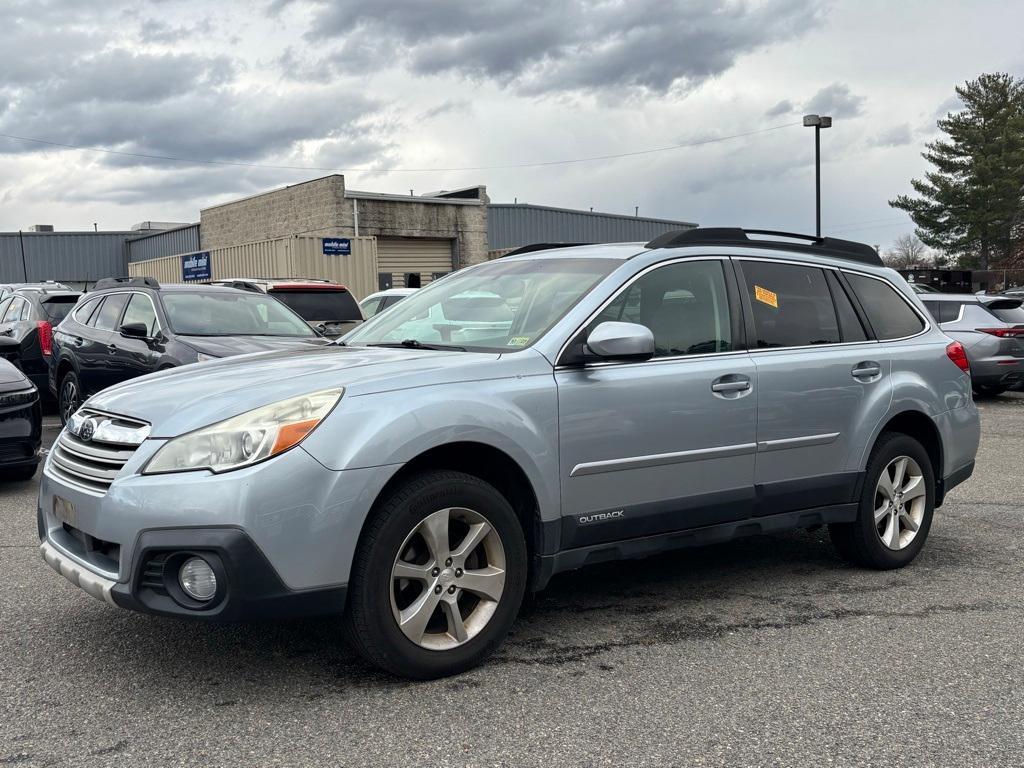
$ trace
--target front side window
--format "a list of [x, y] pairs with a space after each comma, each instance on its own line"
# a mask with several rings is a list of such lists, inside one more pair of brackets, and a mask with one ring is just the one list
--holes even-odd
[[91, 325], [100, 330], [110, 331], [114, 330], [118, 323], [121, 313], [124, 308], [128, 298], [128, 294], [113, 294], [105, 297], [103, 303], [91, 321]]
[[925, 326], [923, 321], [906, 300], [890, 285], [886, 281], [852, 273], [846, 273], [846, 277], [860, 302], [878, 339], [883, 340], [899, 339], [915, 335], [923, 330]]
[[155, 337], [159, 328], [156, 315], [152, 303], [148, 297], [142, 294], [134, 293], [128, 303], [121, 325], [126, 325], [134, 323], [142, 324], [147, 330], [147, 336]]
[[754, 348], [799, 347], [838, 343], [842, 340], [836, 312], [824, 271], [816, 267], [756, 261], [741, 261], [745, 287], [753, 315], [755, 330]]
[[493, 351], [513, 351], [527, 347], [544, 334], [599, 282], [622, 263], [613, 259], [563, 258], [497, 260], [451, 274], [405, 298], [385, 312], [379, 313], [345, 337], [345, 342], [354, 345], [422, 345]]
[[722, 262], [717, 260], [700, 260], [674, 263], [657, 268], [638, 278], [601, 311], [587, 329], [587, 334], [601, 323], [611, 321], [638, 323], [650, 328], [655, 338], [655, 358], [723, 352], [733, 350], [731, 319]]
[[239, 335], [262, 336], [302, 337], [317, 336], [303, 320], [286, 306], [270, 296], [242, 291], [225, 289], [225, 291], [167, 292], [162, 295], [164, 309], [169, 326], [177, 334], [196, 336], [230, 336]]

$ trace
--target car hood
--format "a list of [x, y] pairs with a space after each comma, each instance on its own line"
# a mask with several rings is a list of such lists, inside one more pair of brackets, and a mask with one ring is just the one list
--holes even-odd
[[[88, 407], [141, 419], [152, 424], [152, 437], [172, 437], [280, 400], [328, 388], [345, 387], [345, 398], [382, 391], [496, 377], [502, 374], [492, 369], [500, 364], [500, 354], [327, 345], [318, 348], [245, 355], [183, 366], [143, 376], [104, 390], [88, 400]], [[508, 356], [530, 361], [538, 369], [545, 362], [538, 352]], [[506, 376], [520, 372], [521, 366]]]
[[0, 392], [4, 393], [23, 390], [32, 386], [25, 374], [8, 360], [0, 358]]
[[330, 343], [325, 339], [318, 337], [284, 337], [262, 336], [196, 336], [178, 335], [178, 340], [200, 353], [218, 358], [251, 353], [320, 346]]

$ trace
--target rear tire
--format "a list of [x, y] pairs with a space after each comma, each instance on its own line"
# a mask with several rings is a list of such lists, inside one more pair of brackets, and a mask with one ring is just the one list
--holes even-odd
[[1005, 387], [994, 385], [975, 385], [973, 389], [976, 395], [987, 397], [994, 397], [1004, 393], [1008, 389]]
[[851, 523], [831, 524], [829, 530], [832, 541], [843, 558], [859, 566], [881, 570], [900, 568], [912, 562], [924, 546], [933, 517], [935, 496], [934, 472], [928, 453], [916, 439], [901, 433], [884, 433], [879, 439], [869, 459], [860, 500], [857, 519]]
[[74, 370], [69, 370], [61, 380], [57, 401], [58, 411], [62, 426], [67, 424], [68, 419], [74, 414], [81, 405], [82, 401], [80, 380]]
[[523, 529], [509, 502], [493, 487], [472, 475], [451, 471], [430, 471], [408, 478], [378, 503], [363, 531], [352, 566], [345, 625], [350, 642], [364, 659], [392, 674], [413, 679], [432, 679], [460, 673], [480, 664], [502, 644], [518, 613], [527, 582], [527, 551]]

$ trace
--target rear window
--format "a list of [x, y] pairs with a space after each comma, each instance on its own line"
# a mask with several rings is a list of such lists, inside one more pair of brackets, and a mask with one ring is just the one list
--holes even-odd
[[287, 305], [308, 322], [342, 322], [361, 321], [362, 317], [359, 307], [354, 297], [348, 291], [326, 290], [306, 290], [276, 289], [269, 292], [273, 297]]
[[915, 335], [924, 329], [924, 322], [905, 299], [890, 285], [883, 280], [846, 272], [847, 278], [861, 304], [878, 339], [883, 340], [898, 339]]
[[985, 308], [1003, 322], [1015, 324], [1024, 324], [1024, 306], [1013, 307], [1005, 306], [1001, 307], [998, 305], [989, 305]]
[[74, 296], [65, 296], [63, 297], [55, 297], [42, 302], [41, 306], [48, 320], [53, 324], [57, 324], [66, 317], [75, 306], [78, 298]]

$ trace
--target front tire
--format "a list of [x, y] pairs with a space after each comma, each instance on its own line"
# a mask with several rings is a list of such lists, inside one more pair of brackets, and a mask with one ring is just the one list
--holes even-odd
[[452, 471], [432, 471], [410, 477], [378, 504], [366, 525], [355, 556], [349, 586], [346, 629], [354, 648], [369, 662], [393, 674], [414, 679], [433, 679], [463, 672], [481, 663], [500, 646], [518, 614], [527, 582], [527, 549], [521, 524], [507, 500], [493, 487], [474, 476]]
[[935, 495], [934, 471], [928, 453], [918, 441], [908, 435], [897, 433], [886, 433], [881, 436], [870, 457], [859, 504], [858, 516], [855, 522], [829, 525], [830, 535], [840, 555], [854, 564], [873, 569], [884, 570], [904, 567], [914, 560], [925, 544], [933, 516]]
[[60, 388], [58, 392], [58, 411], [62, 426], [66, 425], [71, 416], [75, 413], [82, 403], [81, 386], [79, 379], [74, 370], [69, 370], [61, 380]]

